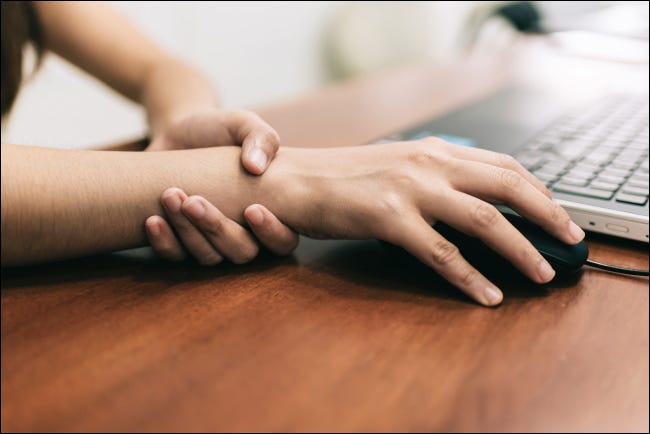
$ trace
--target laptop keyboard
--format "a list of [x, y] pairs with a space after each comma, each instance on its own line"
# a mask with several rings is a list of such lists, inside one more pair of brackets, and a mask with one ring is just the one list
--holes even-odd
[[649, 135], [649, 108], [647, 96], [613, 95], [581, 109], [568, 113], [530, 140], [515, 156], [522, 164], [553, 191], [642, 206], [648, 201], [649, 183], [648, 141]]

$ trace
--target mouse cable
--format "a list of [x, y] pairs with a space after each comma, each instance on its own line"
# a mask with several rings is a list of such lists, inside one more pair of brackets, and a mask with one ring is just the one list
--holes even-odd
[[586, 265], [596, 268], [618, 273], [630, 275], [643, 276], [649, 276], [649, 270], [632, 269], [623, 267], [605, 264], [590, 260], [586, 260]]

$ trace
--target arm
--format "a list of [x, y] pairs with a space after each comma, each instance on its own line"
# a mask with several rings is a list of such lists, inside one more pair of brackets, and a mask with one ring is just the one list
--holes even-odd
[[129, 99], [142, 104], [146, 109], [149, 121], [152, 141], [147, 150], [163, 150], [235, 145], [243, 147], [242, 164], [252, 173], [261, 175], [273, 158], [279, 146], [279, 139], [276, 133], [254, 113], [242, 111], [226, 111], [217, 109], [216, 91], [208, 79], [196, 69], [166, 52], [134, 27], [122, 16], [106, 4], [99, 2], [48, 2], [34, 2], [43, 33], [46, 48], [58, 54], [100, 80]]
[[[431, 228], [437, 220], [482, 240], [534, 281], [542, 284], [554, 278], [554, 271], [537, 250], [489, 202], [504, 203], [564, 242], [572, 244], [581, 241], [585, 234], [552, 199], [547, 189], [511, 157], [483, 150], [454, 146], [434, 137], [419, 141], [360, 147], [316, 149], [285, 148], [262, 178], [249, 175], [238, 166], [238, 148], [211, 148], [198, 150], [152, 153], [132, 153], [52, 150], [6, 146], [2, 156], [2, 265], [36, 262], [136, 246], [144, 242], [143, 219], [158, 211], [157, 194], [168, 185], [177, 185], [189, 192], [200, 192], [217, 205], [227, 217], [241, 222], [245, 204], [259, 202], [300, 233], [316, 238], [381, 239], [403, 247], [482, 305], [497, 305], [503, 296], [499, 289], [464, 260], [456, 247]], [[182, 203], [182, 210], [192, 223], [199, 225], [215, 220], [204, 198], [193, 195]], [[208, 230], [211, 237], [220, 238], [219, 225]]]
[[129, 99], [143, 104], [148, 113], [153, 137], [159, 134], [175, 120], [194, 112], [217, 107], [217, 99], [215, 90], [207, 78], [190, 66], [168, 54], [133, 26], [122, 16], [106, 4], [99, 2], [64, 2], [34, 2], [43, 33], [46, 47], [99, 79]]
[[245, 205], [261, 201], [264, 196], [261, 178], [248, 175], [239, 164], [240, 148], [226, 147], [147, 153], [49, 149], [22, 146], [2, 145], [2, 169], [2, 265], [18, 265], [79, 256], [144, 245], [146, 238], [143, 222], [150, 216], [162, 212], [159, 200], [160, 193], [171, 185], [176, 185], [191, 193], [199, 192], [221, 209], [225, 215], [241, 223]]
[[[216, 92], [208, 79], [195, 69], [167, 53], [136, 29], [123, 17], [107, 5], [99, 2], [34, 2], [42, 29], [46, 47], [65, 58], [132, 100], [141, 103], [146, 108], [150, 124], [152, 141], [146, 150], [153, 151], [221, 146], [242, 146], [241, 163], [251, 174], [262, 174], [279, 148], [279, 139], [276, 132], [254, 113], [240, 110], [230, 111], [217, 109]], [[152, 216], [146, 223], [147, 234], [152, 247], [160, 256], [173, 260], [181, 260], [189, 253], [202, 263], [212, 266], [224, 256], [238, 263], [240, 258], [227, 252], [244, 249], [257, 251], [257, 243], [243, 228], [229, 232], [228, 242], [221, 241], [219, 246], [211, 245], [201, 234], [205, 228], [193, 227], [180, 211], [165, 207], [167, 221], [159, 216]], [[257, 210], [267, 217], [258, 224], [253, 220], [247, 219], [250, 228], [260, 241], [277, 254], [286, 254], [296, 246], [298, 237], [262, 207]], [[244, 215], [257, 216], [253, 209]], [[231, 227], [234, 223], [226, 222], [223, 227]]]

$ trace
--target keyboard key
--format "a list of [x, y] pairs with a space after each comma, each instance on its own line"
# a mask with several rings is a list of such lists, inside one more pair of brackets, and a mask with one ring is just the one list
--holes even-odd
[[603, 175], [602, 173], [598, 175], [597, 180], [600, 181], [617, 184], [617, 185], [621, 185], [625, 180], [625, 178], [617, 176], [615, 176]]
[[545, 167], [541, 167], [543, 168], [538, 169], [533, 172], [535, 175], [550, 176], [556, 177], [560, 175], [564, 171], [561, 169], [548, 169]]
[[627, 177], [630, 173], [630, 170], [624, 170], [610, 167], [606, 167], [601, 173], [602, 175], [611, 176], [623, 177], [623, 178]]
[[596, 180], [594, 180], [590, 185], [590, 187], [601, 190], [612, 191], [612, 192], [618, 190], [619, 186], [618, 184], [614, 184]]
[[540, 172], [542, 173], [534, 172], [534, 176], [538, 178], [540, 180], [545, 183], [548, 183], [553, 181], [558, 178], [557, 177], [556, 175], [551, 175], [546, 173]]
[[531, 154], [533, 153], [528, 153], [516, 156], [516, 158], [523, 166], [527, 168], [531, 168], [539, 166], [543, 164], [547, 160], [544, 154], [535, 152], [537, 153]]
[[642, 180], [638, 180], [633, 177], [628, 180], [627, 185], [631, 187], [648, 189], [649, 187], [649, 182], [647, 181]]
[[568, 176], [576, 178], [586, 179], [590, 179], [594, 177], [595, 173], [592, 171], [578, 170], [580, 169], [573, 168], [564, 176]]
[[643, 205], [647, 202], [648, 198], [647, 196], [641, 196], [631, 195], [623, 193], [619, 193], [616, 197], [616, 201], [619, 202], [628, 203], [638, 205]]
[[593, 189], [588, 187], [583, 187], [560, 183], [556, 183], [551, 190], [565, 193], [569, 193], [578, 195], [606, 200], [612, 199], [613, 192], [604, 190]]
[[610, 153], [593, 153], [586, 156], [585, 155], [584, 161], [588, 162], [593, 164], [602, 165], [608, 162], [612, 159], [612, 154]]
[[563, 142], [558, 148], [559, 153], [567, 160], [571, 160], [583, 154], [586, 150], [592, 146], [592, 143], [585, 141], [579, 140], [571, 140]]
[[560, 180], [559, 182], [566, 184], [578, 186], [585, 186], [589, 183], [589, 179], [572, 177], [567, 175], [564, 175]]
[[609, 167], [616, 169], [618, 169], [628, 171], [633, 169], [637, 166], [636, 161], [624, 160], [614, 160]]
[[579, 161], [573, 168], [573, 169], [593, 173], [595, 173], [601, 170], [601, 166], [599, 165], [590, 164], [589, 162], [583, 161]]
[[541, 168], [541, 170], [546, 172], [553, 173], [559, 173], [563, 171], [568, 165], [568, 163], [564, 161], [559, 161], [555, 160], [553, 161], [549, 161], [544, 164]]
[[635, 187], [628, 185], [626, 185], [621, 188], [622, 192], [627, 194], [639, 196], [648, 196], [649, 194], [648, 188], [641, 188]]

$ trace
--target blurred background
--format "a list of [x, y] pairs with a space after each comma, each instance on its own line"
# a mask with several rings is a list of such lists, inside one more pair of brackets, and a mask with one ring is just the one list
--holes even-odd
[[[537, 32], [541, 22], [545, 30], [595, 30], [613, 46], [606, 52], [602, 52], [605, 42], [574, 35], [561, 43], [579, 54], [593, 56], [618, 56], [618, 61], [648, 63], [648, 2], [534, 2], [543, 18], [519, 7], [514, 13], [497, 15], [494, 11], [513, 2], [241, 2], [109, 2], [143, 31], [171, 52], [202, 69], [217, 84], [223, 107], [253, 107], [289, 99], [330, 82], [361, 76], [408, 63], [429, 60], [443, 62], [470, 51], [497, 51], [513, 43], [520, 34], [519, 30]], [[27, 81], [10, 116], [2, 121], [2, 142], [63, 147], [86, 147], [127, 140], [147, 134], [145, 116], [138, 106], [115, 94], [101, 84], [55, 56], [48, 55], [38, 72]], [[619, 44], [622, 39], [645, 45], [645, 49], [634, 49], [632, 57], [627, 57]]]

